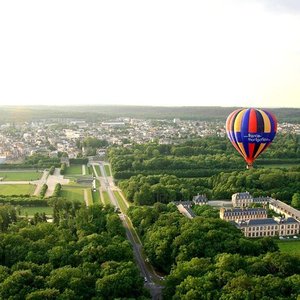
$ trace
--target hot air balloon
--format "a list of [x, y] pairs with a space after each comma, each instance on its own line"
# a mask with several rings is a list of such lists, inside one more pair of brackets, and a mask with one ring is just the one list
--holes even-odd
[[254, 160], [270, 145], [276, 134], [277, 128], [277, 121], [274, 115], [270, 112], [260, 109], [248, 108], [250, 109], [240, 109], [236, 110], [229, 115], [226, 121], [226, 132], [231, 142], [238, 152], [240, 153], [247, 163], [247, 168], [252, 168]]

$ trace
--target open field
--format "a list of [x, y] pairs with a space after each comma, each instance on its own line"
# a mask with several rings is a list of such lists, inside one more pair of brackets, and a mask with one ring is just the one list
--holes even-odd
[[73, 201], [77, 201], [84, 202], [84, 195], [83, 188], [77, 188], [73, 187], [63, 186], [61, 193], [61, 196], [67, 199], [68, 200]]
[[51, 207], [21, 207], [21, 216], [25, 216], [27, 212], [28, 217], [29, 216], [33, 216], [36, 213], [41, 213], [45, 212], [46, 215], [52, 215], [53, 213], [53, 208]]
[[66, 168], [65, 175], [82, 175], [82, 165], [71, 165], [71, 166]]
[[102, 192], [105, 204], [106, 205], [111, 205], [110, 199], [108, 193], [105, 191]]
[[120, 192], [114, 191], [114, 194], [117, 199], [118, 202], [122, 212], [125, 213], [127, 212], [127, 207], [122, 198], [120, 194], [118, 193]]
[[289, 241], [278, 241], [278, 243], [277, 243], [281, 251], [282, 252], [291, 254], [298, 255], [300, 256], [300, 240], [293, 240]]
[[34, 193], [36, 186], [31, 184], [3, 184], [5, 185], [0, 185], [0, 195], [23, 195], [28, 194], [32, 195]]
[[5, 171], [0, 171], [0, 178], [2, 178], [2, 181], [28, 181], [37, 180], [41, 178], [42, 174], [41, 172], [33, 171], [21, 171], [17, 172]]
[[107, 176], [111, 176], [111, 174], [110, 170], [109, 165], [104, 165], [105, 171]]

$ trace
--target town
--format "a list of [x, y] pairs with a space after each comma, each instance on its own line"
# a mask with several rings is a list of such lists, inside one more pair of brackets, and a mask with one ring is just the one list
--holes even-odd
[[[77, 146], [78, 141], [83, 140], [87, 137], [92, 137], [107, 141], [108, 145], [121, 145], [127, 147], [134, 143], [140, 144], [155, 141], [161, 144], [179, 143], [194, 138], [215, 135], [225, 136], [224, 122], [190, 121], [177, 119], [169, 120], [148, 120], [124, 118], [119, 118], [108, 122], [91, 123], [83, 120], [71, 119], [62, 119], [42, 120], [38, 122], [12, 123], [7, 123], [0, 125], [0, 163], [9, 162], [15, 163], [22, 160], [27, 156], [38, 153], [52, 157], [57, 157], [58, 153], [66, 153], [69, 158], [75, 158], [79, 155], [86, 155], [85, 150]], [[289, 133], [300, 134], [300, 124], [283, 123], [279, 126], [278, 131], [284, 133]], [[97, 155], [103, 153], [103, 149], [98, 149]]]

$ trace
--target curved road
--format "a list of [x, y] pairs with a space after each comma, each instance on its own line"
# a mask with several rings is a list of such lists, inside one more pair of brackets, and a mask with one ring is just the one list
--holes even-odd
[[133, 248], [134, 255], [136, 262], [145, 281], [145, 286], [149, 289], [153, 299], [158, 300], [163, 298], [161, 294], [162, 290], [162, 286], [157, 284], [162, 278], [149, 269], [151, 269], [147, 266], [142, 254], [142, 245], [135, 240], [132, 227], [129, 223], [129, 219], [125, 212], [121, 210], [121, 208], [113, 192], [114, 191], [119, 191], [118, 187], [115, 186], [114, 182], [113, 177], [107, 175], [104, 166], [104, 162], [101, 161], [97, 162], [92, 162], [91, 165], [99, 165], [102, 174], [96, 174], [97, 179], [101, 182], [101, 187], [106, 190], [108, 194], [111, 201], [112, 205], [119, 209], [122, 213], [118, 214], [126, 231], [126, 235]]

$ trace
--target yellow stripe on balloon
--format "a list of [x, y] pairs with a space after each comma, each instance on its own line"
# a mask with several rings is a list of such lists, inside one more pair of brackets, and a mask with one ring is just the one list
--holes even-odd
[[260, 110], [258, 110], [261, 114], [263, 118], [264, 122], [264, 132], [266, 133], [270, 133], [271, 131], [271, 123], [268, 116], [267, 115], [264, 111]]
[[237, 115], [234, 122], [234, 132], [239, 132], [241, 131], [242, 119], [243, 116], [246, 110], [247, 109], [244, 109], [240, 111]]
[[264, 143], [260, 144], [260, 145], [254, 157], [254, 159], [256, 159], [263, 149], [266, 144]]
[[246, 159], [247, 155], [245, 151], [243, 143], [237, 143], [240, 149], [243, 154], [243, 155]]

